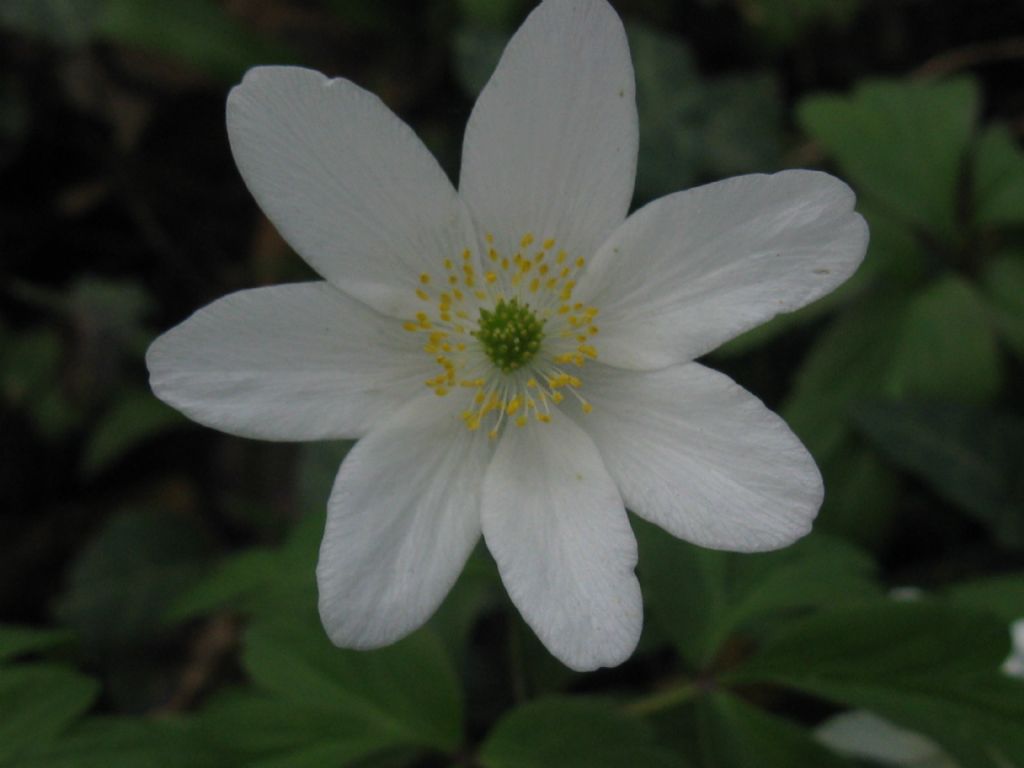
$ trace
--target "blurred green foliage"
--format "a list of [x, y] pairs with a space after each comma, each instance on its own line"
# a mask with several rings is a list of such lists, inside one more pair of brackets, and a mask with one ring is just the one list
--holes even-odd
[[740, 13], [765, 44], [784, 47], [796, 44], [804, 37], [823, 27], [846, 28], [855, 18], [863, 4], [860, 0], [742, 0], [736, 4]]
[[[311, 3], [124, 0], [9, 0], [0, 4], [0, 226], [5, 260], [0, 268], [0, 487], [5, 495], [0, 531], [0, 767], [477, 766], [492, 768], [637, 765], [724, 768], [855, 765], [814, 740], [813, 728], [838, 708], [867, 709], [936, 741], [964, 768], [1024, 765], [1024, 684], [999, 673], [1010, 651], [1009, 623], [1024, 617], [1024, 168], [1019, 62], [973, 56], [1019, 21], [1008, 3], [891, 4], [878, 0], [638, 0], [615, 3], [625, 19], [636, 70], [641, 142], [635, 204], [721, 175], [820, 166], [848, 180], [871, 227], [870, 254], [856, 277], [835, 294], [731, 342], [710, 359], [782, 412], [816, 457], [826, 479], [827, 500], [813, 535], [784, 551], [747, 556], [699, 549], [635, 519], [647, 622], [638, 654], [621, 669], [580, 676], [558, 665], [517, 617], [482, 547], [428, 626], [388, 649], [357, 653], [332, 647], [317, 620], [314, 572], [329, 488], [350, 443], [269, 447], [215, 434], [190, 424], [149, 395], [143, 353], [156, 333], [228, 289], [302, 277], [305, 269], [261, 219], [232, 166], [221, 121], [225, 89], [255, 63], [301, 62], [370, 85], [424, 136], [453, 176], [463, 120], [510, 34], [532, 4], [523, 0], [437, 0], [408, 7], [335, 0]], [[925, 590], [917, 599], [895, 599], [889, 589], [912, 584]]]
[[173, 4], [155, 0], [15, 0], [0, 5], [0, 24], [32, 36], [39, 37], [60, 45], [79, 46], [96, 40], [166, 54], [217, 77], [227, 79], [238, 78], [249, 67], [262, 63], [291, 63], [295, 58], [287, 48], [257, 34], [232, 20], [221, 5], [211, 0], [177, 0]]
[[541, 768], [588, 768], [592, 766], [599, 768], [636, 764], [658, 768], [678, 765], [678, 760], [666, 749], [657, 745], [652, 732], [642, 721], [629, 717], [617, 709], [612, 702], [582, 696], [539, 698], [512, 711], [496, 724], [481, 749], [479, 762], [487, 768], [518, 768], [522, 766], [537, 766]]

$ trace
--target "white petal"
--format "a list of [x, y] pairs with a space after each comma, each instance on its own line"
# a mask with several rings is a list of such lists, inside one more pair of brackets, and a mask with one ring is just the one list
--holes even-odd
[[466, 128], [459, 188], [481, 230], [493, 233], [497, 249], [511, 256], [524, 233], [533, 233], [539, 242], [553, 237], [574, 256], [590, 256], [613, 229], [623, 221], [633, 192], [638, 142], [638, 129], [633, 71], [624, 30], [613, 9], [603, 0], [547, 0], [533, 11], [509, 43], [493, 75], [479, 97]]
[[826, 174], [812, 171], [788, 171], [776, 174], [737, 177], [661, 198], [634, 213], [605, 243], [582, 278], [576, 296], [600, 310], [599, 348], [603, 362], [627, 368], [651, 369], [691, 360], [779, 313], [795, 310], [833, 290], [853, 273], [864, 257], [868, 235], [864, 220], [853, 211], [854, 195], [844, 183]]
[[815, 730], [816, 739], [838, 753], [853, 757], [864, 758], [886, 764], [924, 768], [955, 768], [956, 764], [943, 754], [938, 745], [917, 733], [901, 728], [870, 712], [861, 710], [852, 710], [832, 717]]
[[1005, 661], [1001, 669], [1004, 674], [1024, 680], [1024, 619], [1018, 619], [1011, 625], [1010, 629], [1012, 642], [1010, 655]]
[[573, 415], [594, 440], [629, 509], [680, 538], [710, 548], [743, 551], [763, 551], [785, 546], [807, 533], [823, 499], [823, 484], [814, 461], [783, 420], [727, 377], [694, 363], [651, 372], [635, 372], [599, 365], [587, 366], [583, 392], [593, 405], [592, 413]]
[[379, 647], [395, 641], [422, 625], [434, 612], [455, 581], [480, 534], [480, 497], [485, 470], [493, 453], [484, 432], [470, 432], [459, 417], [456, 401], [426, 392], [375, 429], [348, 454], [337, 477], [329, 503], [327, 524], [317, 569], [320, 615], [329, 636], [339, 646], [357, 648]]
[[261, 67], [250, 70], [228, 98], [227, 123], [231, 147], [242, 176], [256, 200], [290, 245], [330, 283], [387, 314], [409, 316], [416, 311], [414, 293], [420, 273], [438, 268], [446, 257], [454, 258], [476, 243], [468, 213], [441, 168], [408, 126], [398, 119], [376, 96], [343, 79], [329, 79], [317, 72], [295, 67]]
[[154, 394], [198, 422], [239, 436], [279, 440], [305, 440], [361, 436], [377, 420], [425, 389], [423, 382], [432, 372], [429, 358], [423, 354], [416, 336], [403, 330], [400, 321], [379, 314], [324, 283], [303, 283], [239, 291], [213, 302], [155, 340], [145, 356]]
[[550, 424], [533, 423], [523, 428], [507, 426], [485, 479], [482, 516], [484, 536], [513, 602], [550, 652], [577, 671], [622, 663], [636, 647], [642, 624], [642, 602], [636, 577], [637, 547], [621, 498], [590, 439], [566, 417], [555, 410]]

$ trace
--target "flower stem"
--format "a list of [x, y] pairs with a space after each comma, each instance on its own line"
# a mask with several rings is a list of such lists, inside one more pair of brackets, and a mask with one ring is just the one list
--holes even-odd
[[641, 717], [649, 716], [672, 708], [687, 702], [699, 695], [702, 689], [695, 681], [685, 681], [679, 684], [638, 699], [632, 701], [624, 707], [624, 711], [628, 714]]

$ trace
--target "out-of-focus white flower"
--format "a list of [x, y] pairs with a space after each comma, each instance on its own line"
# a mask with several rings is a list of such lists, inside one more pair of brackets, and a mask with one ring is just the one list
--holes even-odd
[[826, 174], [800, 170], [735, 178], [661, 198], [626, 217], [634, 183], [638, 135], [633, 72], [622, 24], [605, 0], [549, 0], [538, 7], [511, 40], [467, 124], [458, 191], [412, 132], [374, 96], [351, 83], [299, 68], [252, 69], [228, 97], [228, 132], [237, 165], [256, 200], [289, 243], [325, 281], [241, 291], [213, 303], [155, 341], [147, 356], [154, 392], [193, 419], [236, 435], [279, 440], [362, 438], [345, 460], [333, 489], [317, 573], [322, 621], [335, 644], [363, 649], [391, 643], [421, 625], [438, 607], [482, 532], [514, 603], [552, 653], [577, 670], [621, 663], [633, 651], [643, 622], [634, 542], [625, 507], [685, 539], [707, 547], [753, 552], [783, 547], [808, 532], [824, 493], [815, 462], [780, 418], [726, 377], [692, 361], [743, 331], [827, 294], [858, 268], [868, 235], [848, 186]]
[[819, 741], [839, 753], [852, 757], [869, 759], [883, 764], [916, 768], [958, 768], [958, 764], [942, 751], [939, 745], [919, 734], [899, 727], [867, 711], [853, 710], [832, 717], [817, 729], [816, 736]]
[[[942, 750], [940, 746], [923, 735], [900, 727], [870, 712], [859, 710], [852, 710], [832, 717], [817, 729], [816, 736], [821, 743], [844, 755], [869, 759], [880, 763], [917, 768], [958, 768], [958, 764]], [[1002, 667], [1003, 674], [1024, 679], [1024, 618], [1011, 624], [1012, 651]], [[997, 754], [992, 759], [1005, 764]], [[895, 589], [890, 594], [895, 597]]]
[[1024, 680], [1024, 617], [1014, 622], [1011, 626], [1012, 649], [1010, 655], [1003, 664], [1002, 671], [1007, 675]]
[[913, 602], [923, 599], [927, 593], [919, 587], [913, 586], [900, 586], [891, 588], [888, 594], [889, 598], [895, 601], [902, 602]]

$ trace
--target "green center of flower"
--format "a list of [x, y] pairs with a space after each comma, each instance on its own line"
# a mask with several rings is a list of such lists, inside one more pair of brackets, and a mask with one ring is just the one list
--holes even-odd
[[492, 311], [481, 307], [477, 330], [473, 333], [482, 346], [487, 356], [498, 369], [505, 373], [514, 372], [530, 362], [537, 353], [544, 337], [544, 320], [539, 318], [529, 304], [519, 302], [516, 297], [509, 300], [501, 299], [496, 303]]
[[551, 237], [539, 240], [527, 231], [510, 254], [500, 252], [492, 234], [484, 233], [485, 251], [475, 255], [470, 248], [442, 260], [443, 271], [421, 273], [414, 291], [421, 308], [401, 324], [405, 330], [423, 337], [423, 349], [441, 369], [423, 381], [438, 397], [461, 396], [465, 404], [461, 417], [471, 432], [486, 427], [489, 438], [497, 438], [506, 424], [524, 427], [530, 422], [551, 423], [554, 410], [570, 395], [586, 414], [593, 408], [581, 391], [583, 384], [579, 374], [588, 361], [597, 359], [597, 308], [573, 299], [577, 278], [586, 265], [584, 256], [572, 256]]

